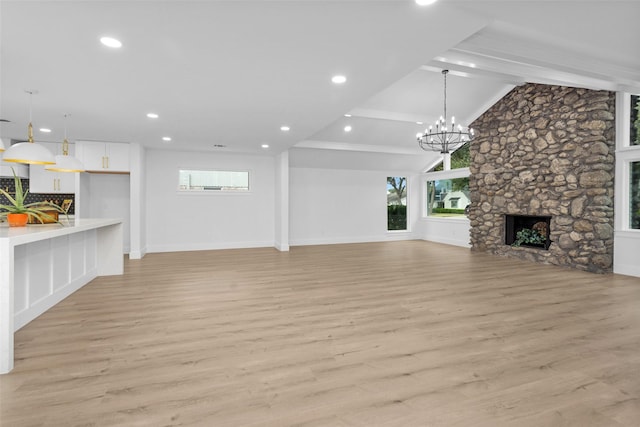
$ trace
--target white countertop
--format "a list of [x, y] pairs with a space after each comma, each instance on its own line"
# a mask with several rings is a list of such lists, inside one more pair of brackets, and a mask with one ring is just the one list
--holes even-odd
[[7, 223], [0, 223], [0, 240], [8, 240], [11, 244], [15, 245], [33, 242], [56, 237], [98, 228], [122, 223], [122, 219], [87, 218], [81, 219], [71, 219], [67, 220], [63, 218], [60, 223], [46, 224], [30, 224], [23, 227], [9, 227]]

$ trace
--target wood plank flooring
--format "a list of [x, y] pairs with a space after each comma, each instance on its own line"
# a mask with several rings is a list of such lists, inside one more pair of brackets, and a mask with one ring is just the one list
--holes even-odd
[[295, 247], [285, 254], [270, 248], [176, 253], [150, 254], [140, 261], [126, 261], [124, 277], [100, 277], [16, 333], [16, 366], [12, 373], [0, 377], [0, 426], [73, 426], [480, 426], [640, 426], [640, 279], [616, 275], [599, 275], [472, 253], [465, 249], [419, 241], [365, 244]]

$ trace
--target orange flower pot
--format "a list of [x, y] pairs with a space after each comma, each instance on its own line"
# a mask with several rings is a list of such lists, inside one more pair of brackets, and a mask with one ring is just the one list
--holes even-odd
[[27, 223], [28, 219], [28, 215], [25, 213], [10, 213], [8, 214], [7, 215], [7, 219], [9, 226], [14, 227], [18, 227], [25, 226]]

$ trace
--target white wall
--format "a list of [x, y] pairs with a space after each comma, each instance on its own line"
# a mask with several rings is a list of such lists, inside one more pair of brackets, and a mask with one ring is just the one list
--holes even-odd
[[638, 255], [640, 252], [640, 233], [636, 230], [630, 230], [628, 231], [616, 231], [614, 241], [614, 273], [640, 277], [640, 266], [638, 262]]
[[419, 221], [419, 233], [423, 240], [470, 248], [470, 221], [466, 218], [424, 218]]
[[[274, 157], [210, 153], [206, 152], [187, 152], [147, 149], [145, 158], [146, 166], [146, 231], [148, 252], [184, 251], [196, 250], [274, 246], [275, 161]], [[179, 168], [188, 169], [250, 170], [250, 193], [192, 193], [178, 192], [178, 172]]]
[[146, 174], [145, 161], [145, 149], [139, 144], [133, 142], [130, 146], [130, 159], [131, 171], [130, 175], [131, 207], [130, 214], [131, 218], [130, 249], [129, 255], [130, 259], [141, 259], [146, 253], [146, 228], [144, 218], [146, 218], [146, 200], [144, 196], [146, 193], [146, 182], [145, 178]]
[[[407, 176], [407, 174], [393, 172], [337, 169], [299, 168], [290, 168], [290, 245], [301, 245], [347, 243], [409, 239], [416, 237], [410, 232], [388, 232], [386, 213], [386, 177], [391, 176]], [[408, 190], [412, 192], [415, 179], [411, 176]], [[409, 199], [409, 210], [412, 211], [412, 195]], [[409, 222], [413, 219], [410, 212]]]
[[128, 174], [111, 174], [83, 173], [83, 187], [87, 191], [82, 193], [89, 196], [80, 198], [83, 201], [82, 218], [120, 218], [123, 222], [123, 245], [125, 253], [129, 253], [131, 245], [130, 232], [131, 227], [130, 214], [130, 178]]
[[275, 181], [276, 188], [275, 191], [276, 195], [275, 200], [275, 247], [281, 251], [289, 251], [289, 153], [286, 151], [276, 156]]

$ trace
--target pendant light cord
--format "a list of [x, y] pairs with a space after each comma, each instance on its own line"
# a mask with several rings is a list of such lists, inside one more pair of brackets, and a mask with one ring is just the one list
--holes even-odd
[[29, 114], [28, 135], [28, 142], [33, 143], [34, 141], [33, 133], [32, 116], [32, 99], [33, 91], [25, 90], [29, 95]]
[[62, 146], [62, 153], [64, 156], [68, 156], [69, 152], [69, 144], [67, 138], [67, 117], [70, 115], [66, 113], [64, 115], [64, 138]]

